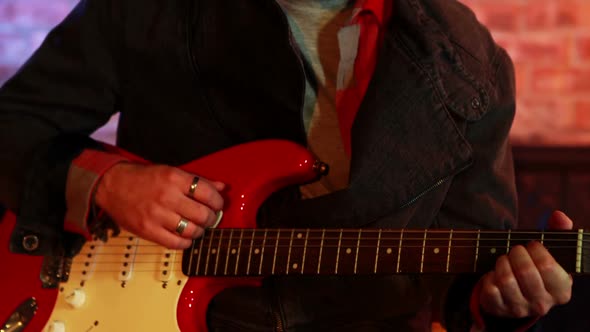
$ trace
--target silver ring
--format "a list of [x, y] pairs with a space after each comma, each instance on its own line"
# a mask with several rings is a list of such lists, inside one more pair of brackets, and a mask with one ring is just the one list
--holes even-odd
[[189, 223], [189, 221], [183, 218], [181, 218], [178, 223], [175, 230], [179, 235], [183, 235], [182, 234], [188, 225]]
[[192, 183], [189, 188], [189, 193], [192, 197], [193, 196], [198, 184], [200, 178], [197, 176], [196, 175], [193, 179]]

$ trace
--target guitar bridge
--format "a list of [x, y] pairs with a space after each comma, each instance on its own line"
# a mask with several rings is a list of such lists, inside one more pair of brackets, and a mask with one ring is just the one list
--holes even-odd
[[71, 267], [73, 259], [61, 256], [45, 256], [42, 266], [40, 276], [43, 288], [57, 288], [60, 282], [67, 282], [69, 278]]
[[29, 298], [20, 304], [16, 310], [12, 314], [4, 324], [0, 326], [0, 332], [22, 332], [34, 316], [36, 312], [37, 308], [37, 304], [35, 298]]

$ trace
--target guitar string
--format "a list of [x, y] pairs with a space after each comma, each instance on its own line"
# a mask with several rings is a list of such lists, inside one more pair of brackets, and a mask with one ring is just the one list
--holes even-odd
[[[241, 248], [276, 248], [314, 248], [319, 249], [320, 244], [302, 244], [290, 245], [286, 244], [276, 245], [267, 243], [266, 245], [246, 244], [242, 243]], [[376, 245], [357, 245], [353, 243], [341, 244], [340, 246], [336, 244], [324, 244], [320, 246], [324, 248], [370, 248], [377, 249]], [[138, 255], [141, 253], [121, 252], [99, 252], [95, 249], [92, 251], [83, 251], [78, 255], [124, 255], [128, 253], [130, 255]], [[506, 248], [506, 245], [481, 245], [477, 246], [473, 245], [454, 245], [449, 246], [453, 249], [459, 248], [462, 249], [490, 248]], [[430, 244], [425, 245], [417, 244], [407, 244], [400, 247], [403, 248], [449, 248], [448, 244], [440, 244], [442, 245]], [[162, 251], [146, 252], [141, 252], [142, 255], [165, 255], [166, 253], [177, 252], [183, 252], [188, 249], [183, 250], [179, 249], [178, 250], [166, 249], [163, 246]], [[548, 249], [577, 249], [578, 245], [546, 245], [543, 246]], [[238, 242], [233, 245], [224, 244], [220, 246], [214, 245], [210, 247], [211, 250], [215, 249], [238, 248]], [[382, 248], [399, 248], [398, 243], [391, 243], [392, 245], [383, 244], [383, 240], [379, 247]], [[523, 245], [513, 243], [510, 247], [512, 248], [517, 245]], [[150, 249], [155, 248], [150, 245]], [[587, 252], [590, 248], [585, 248]], [[113, 248], [112, 246], [107, 249]], [[146, 248], [145, 246], [140, 248]], [[208, 246], [203, 248], [209, 248]]]
[[[522, 244], [521, 242], [541, 241], [541, 238], [520, 238], [492, 239], [480, 238], [478, 241], [477, 238], [460, 238], [452, 237], [452, 243], [460, 241], [471, 242], [488, 243], [493, 242], [499, 245], [508, 242]], [[165, 247], [151, 242], [135, 244], [106, 242], [92, 242], [86, 246], [99, 246], [103, 248], [144, 248], [148, 247], [165, 249]], [[577, 243], [590, 244], [590, 239], [583, 239], [581, 240], [573, 238], [558, 239], [542, 238], [544, 244], [555, 242], [566, 243]], [[322, 242], [333, 241], [345, 241], [358, 242], [358, 237], [351, 238], [344, 237], [340, 239], [337, 237], [324, 237]], [[227, 238], [217, 237], [194, 240], [197, 241], [217, 241], [213, 243], [217, 246], [221, 240], [222, 243], [228, 240]], [[403, 236], [402, 239], [403, 244], [412, 241], [423, 243], [425, 237], [413, 238]], [[448, 244], [449, 238], [428, 238], [427, 236], [426, 241], [432, 243], [438, 241]], [[382, 236], [380, 242], [388, 241], [399, 242], [400, 237], [388, 237]], [[256, 241], [264, 241], [264, 237], [246, 237], [246, 239]], [[360, 242], [377, 241], [377, 238], [365, 238], [360, 238]], [[265, 241], [269, 242], [276, 241], [277, 237], [267, 236]], [[322, 241], [322, 238], [310, 237], [306, 241]], [[278, 238], [279, 242], [285, 242], [290, 241], [290, 238]], [[294, 238], [293, 241], [305, 241], [307, 238]], [[238, 242], [235, 238], [231, 242]], [[145, 240], [139, 240], [143, 242], [148, 242]]]
[[[160, 266], [153, 271], [170, 270], [174, 265], [178, 266], [182, 265], [182, 259], [175, 259], [167, 261], [133, 261], [125, 262], [121, 261], [105, 262], [77, 262], [71, 265], [71, 273], [86, 271], [94, 271], [96, 267], [108, 266], [112, 268], [116, 268], [116, 271], [121, 272], [127, 268], [132, 269], [137, 265], [146, 264], [155, 265]], [[423, 262], [424, 265], [437, 266], [445, 266], [447, 259], [445, 254], [441, 254], [440, 259], [433, 259], [434, 257], [430, 255], [421, 260], [421, 254], [411, 256], [405, 256], [414, 258], [413, 263]], [[470, 267], [476, 262], [475, 259], [471, 259], [463, 257], [454, 258], [450, 259], [455, 264], [459, 265], [463, 264]], [[231, 257], [229, 259], [221, 258], [220, 261], [224, 263], [229, 262], [242, 266], [242, 262], [245, 266], [246, 258], [235, 259]], [[397, 256], [394, 253], [378, 257], [378, 262], [386, 261], [397, 262]], [[355, 258], [353, 253], [346, 255], [342, 255], [337, 259], [341, 262], [347, 262], [351, 263]], [[498, 257], [495, 256], [487, 256], [485, 260], [480, 257], [477, 262], [485, 262]], [[365, 261], [372, 264], [376, 262], [373, 256]], [[590, 259], [590, 255], [583, 255], [582, 259]], [[254, 266], [260, 265], [260, 261], [254, 261]], [[303, 259], [303, 255], [290, 258]], [[572, 256], [572, 261], [567, 264], [576, 262], [576, 261]], [[308, 258], [308, 262], [314, 262]], [[271, 264], [263, 262], [263, 265]], [[470, 271], [473, 269], [466, 269]]]
[[[107, 269], [72, 269], [70, 272], [70, 277], [75, 274], [82, 274], [89, 277], [93, 274], [100, 273], [115, 273], [119, 275], [126, 270], [129, 274], [136, 273], [162, 273], [162, 271], [166, 271], [170, 273], [178, 271], [183, 272], [179, 263], [175, 261], [176, 265], [162, 268], [130, 267], [128, 270], [114, 266], [104, 267]], [[461, 273], [474, 272], [473, 267], [474, 261], [453, 260], [453, 268], [447, 273]], [[445, 273], [446, 262], [435, 263], [437, 262], [423, 261], [423, 271]], [[227, 273], [227, 275], [253, 275], [251, 276], [283, 274], [278, 270], [279, 273], [273, 273], [269, 271], [263, 270], [262, 273], [258, 273], [258, 269], [254, 269], [252, 273], [245, 273], [246, 264], [239, 265], [240, 269], [235, 273]], [[377, 273], [392, 273], [396, 274], [395, 267], [397, 263], [396, 259], [389, 260], [389, 264], [384, 267], [392, 267], [394, 271], [383, 271], [383, 266], [384, 263], [382, 258]], [[406, 262], [402, 263], [404, 273], [412, 273], [419, 272], [418, 262], [414, 262], [409, 268]], [[209, 267], [205, 272], [201, 267], [196, 274], [207, 275], [220, 275], [224, 273], [213, 273], [215, 268]], [[367, 270], [372, 272], [358, 273], [367, 275], [374, 274], [374, 261], [370, 261]], [[322, 272], [333, 270], [335, 262], [331, 265], [323, 265]], [[314, 268], [308, 269], [313, 272], [306, 274], [317, 274], [317, 266], [311, 265]], [[281, 268], [293, 270], [285, 264]], [[490, 266], [488, 270], [492, 270], [494, 264], [485, 264]], [[270, 265], [264, 264], [267, 269], [270, 269]], [[337, 274], [335, 273], [325, 273], [328, 274]], [[250, 266], [259, 266], [253, 264]], [[349, 264], [348, 268], [352, 267]], [[277, 264], [278, 267], [282, 266]]]
[[[130, 265], [141, 264], [156, 264], [160, 265], [166, 263], [182, 263], [182, 257], [176, 257], [173, 259], [167, 259], [160, 253], [143, 253], [145, 254], [131, 256], [127, 258], [121, 257], [121, 260], [117, 261], [96, 261], [92, 258], [99, 255], [93, 255], [85, 260], [81, 258], [76, 259], [72, 264], [72, 267], [83, 266], [89, 267], [90, 266], [105, 265], [114, 264], [121, 265], [126, 263]], [[439, 253], [430, 253], [434, 251], [428, 250], [426, 253], [428, 258], [439, 257], [442, 259], [436, 261], [446, 260], [446, 254], [442, 251]], [[473, 263], [475, 259], [465, 259], [465, 255], [453, 256], [453, 262], [467, 261]], [[492, 253], [490, 255], [480, 252], [480, 259], [483, 255], [488, 258], [495, 258], [506, 253], [501, 250], [500, 252]], [[581, 253], [581, 259], [590, 259], [590, 253]], [[228, 252], [226, 251], [221, 251], [216, 254], [209, 253], [209, 256], [222, 255]], [[233, 260], [233, 256], [229, 256], [229, 258], [222, 258], [223, 262]], [[155, 260], [141, 260], [141, 258], [158, 258]], [[421, 253], [414, 252], [416, 257], [421, 256]], [[424, 247], [430, 249], [435, 249], [438, 247]], [[260, 257], [256, 253], [253, 257]], [[383, 248], [385, 251], [392, 248]], [[368, 247], [366, 248], [374, 249], [374, 247]], [[413, 247], [417, 249], [422, 247]], [[119, 254], [111, 254], [115, 256]], [[350, 257], [348, 256], [341, 256], [344, 257]]]

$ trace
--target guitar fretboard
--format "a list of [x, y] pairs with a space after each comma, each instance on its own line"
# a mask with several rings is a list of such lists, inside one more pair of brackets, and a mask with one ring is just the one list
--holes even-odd
[[423, 273], [459, 273], [484, 272], [493, 269], [496, 259], [517, 245], [525, 245], [531, 241], [540, 241], [569, 273], [590, 273], [590, 246], [586, 245], [584, 231], [504, 231], [373, 229], [209, 229], [201, 238], [194, 241], [192, 247], [184, 251], [182, 269], [187, 276], [257, 276], [280, 275], [333, 275]]

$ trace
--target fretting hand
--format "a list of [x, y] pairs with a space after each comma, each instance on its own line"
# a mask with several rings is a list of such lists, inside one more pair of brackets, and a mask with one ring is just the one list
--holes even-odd
[[[555, 260], [543, 245], [536, 241], [532, 241], [526, 246], [514, 246], [509, 253], [498, 258], [494, 271], [487, 273], [481, 281], [482, 285], [479, 301], [480, 305], [484, 312], [496, 316], [517, 318], [543, 316], [555, 305], [564, 304], [570, 300], [572, 288], [572, 278]], [[555, 211], [549, 221], [549, 229], [558, 230], [571, 230], [574, 224], [563, 212]]]

